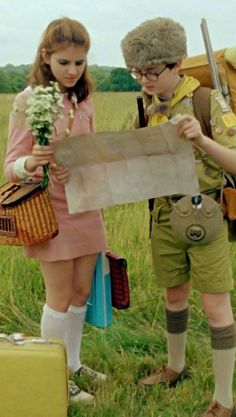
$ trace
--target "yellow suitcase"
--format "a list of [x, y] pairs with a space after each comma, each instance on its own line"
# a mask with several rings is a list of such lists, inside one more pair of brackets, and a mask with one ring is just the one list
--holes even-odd
[[14, 333], [9, 336], [0, 333], [0, 417], [67, 417], [68, 399], [68, 380], [66, 354], [65, 347], [62, 341], [55, 339], [48, 339], [29, 337], [25, 337], [20, 333]]

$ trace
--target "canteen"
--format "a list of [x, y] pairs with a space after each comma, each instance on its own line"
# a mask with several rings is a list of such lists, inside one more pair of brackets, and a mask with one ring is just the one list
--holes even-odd
[[175, 233], [177, 238], [182, 241], [194, 245], [200, 245], [211, 241], [223, 228], [223, 213], [218, 203], [212, 198], [203, 194], [195, 196], [187, 195], [178, 200], [177, 202], [172, 204], [172, 210], [170, 216], [170, 220], [171, 226]]

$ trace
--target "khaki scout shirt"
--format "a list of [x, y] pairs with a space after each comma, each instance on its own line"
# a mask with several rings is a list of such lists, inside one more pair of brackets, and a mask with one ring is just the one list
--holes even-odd
[[[236, 116], [226, 102], [220, 92], [212, 89], [210, 97], [210, 121], [212, 132], [213, 140], [222, 145], [228, 148], [236, 150]], [[149, 125], [154, 125], [165, 122], [170, 118], [178, 114], [187, 114], [195, 116], [193, 106], [193, 91], [200, 85], [197, 79], [184, 75], [176, 90], [171, 102], [167, 103], [169, 107], [168, 110], [168, 117], [165, 115], [157, 113], [152, 116], [149, 120]], [[198, 176], [200, 192], [210, 194], [221, 188], [223, 177], [223, 169], [210, 159], [206, 152], [195, 146], [193, 146], [196, 163], [196, 168]], [[152, 103], [159, 102], [157, 97], [153, 96]]]
[[[212, 132], [213, 140], [222, 145], [228, 148], [236, 150], [236, 117], [220, 93], [216, 90], [212, 90], [210, 97], [210, 111], [211, 117], [210, 121]], [[196, 167], [199, 181], [200, 191], [209, 193], [214, 190], [219, 189], [222, 183], [222, 178], [223, 170], [215, 162], [211, 160], [207, 153], [200, 149], [201, 148], [194, 147], [194, 151], [196, 163]], [[192, 97], [193, 93], [191, 93], [189, 97], [184, 98], [171, 109], [170, 116], [171, 117], [179, 113], [182, 114], [189, 114], [194, 116], [194, 113], [192, 101]]]

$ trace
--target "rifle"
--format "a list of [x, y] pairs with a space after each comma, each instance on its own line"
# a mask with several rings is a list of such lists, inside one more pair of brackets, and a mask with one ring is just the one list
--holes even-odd
[[[207, 27], [206, 20], [202, 18], [201, 25], [202, 33], [205, 45], [212, 81], [213, 87], [217, 89], [221, 92], [228, 104], [230, 104], [230, 99], [229, 90], [227, 84], [221, 84], [219, 74], [214, 56], [212, 49]], [[233, 191], [235, 191], [236, 185], [236, 181], [235, 177], [227, 173], [225, 176], [227, 180], [226, 186], [224, 188], [225, 191], [228, 190], [228, 205], [231, 205], [233, 208], [233, 201], [234, 195]], [[229, 237], [229, 241], [235, 241], [236, 233], [236, 222], [235, 217], [229, 217], [228, 212], [226, 217], [228, 223]], [[228, 206], [226, 210], [228, 211]]]
[[[143, 104], [143, 100], [142, 96], [137, 96], [137, 100], [138, 114], [139, 127], [142, 128], [147, 126], [147, 122], [145, 116], [144, 108]], [[148, 201], [148, 205], [149, 211], [150, 212], [153, 210], [154, 206], [154, 198], [150, 198]], [[151, 237], [152, 223], [152, 218], [150, 214], [149, 219], [149, 238]]]
[[213, 87], [221, 92], [228, 104], [230, 103], [230, 99], [229, 92], [227, 84], [223, 84], [220, 79], [219, 72], [216, 63], [211, 43], [207, 26], [206, 20], [203, 18], [201, 21], [201, 29], [205, 47], [211, 76]]
[[140, 128], [145, 127], [147, 123], [146, 122], [145, 115], [144, 111], [143, 100], [142, 96], [137, 96], [138, 115], [139, 125]]

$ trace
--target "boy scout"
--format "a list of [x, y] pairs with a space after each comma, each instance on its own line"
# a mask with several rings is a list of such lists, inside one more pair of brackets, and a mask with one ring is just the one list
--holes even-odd
[[[188, 319], [188, 301], [190, 290], [190, 276], [192, 286], [200, 292], [203, 308], [208, 319], [213, 359], [215, 389], [212, 402], [202, 417], [236, 417], [236, 407], [233, 402], [232, 385], [236, 345], [235, 324], [232, 311], [229, 292], [233, 287], [228, 244], [227, 225], [223, 226], [214, 239], [202, 245], [196, 245], [179, 240], [172, 230], [169, 219], [173, 203], [181, 197], [176, 195], [155, 199], [151, 240], [153, 261], [159, 287], [166, 288], [166, 317], [168, 356], [168, 362], [140, 382], [145, 386], [160, 384], [174, 386], [189, 375], [185, 362], [185, 350]], [[140, 82], [147, 100], [148, 123], [152, 126], [166, 121], [177, 114], [182, 114], [178, 127], [180, 134], [193, 141], [196, 165], [201, 193], [206, 194], [214, 199], [222, 183], [222, 168], [236, 174], [236, 118], [218, 91], [212, 90], [210, 100], [211, 125], [213, 140], [203, 135], [199, 122], [194, 118], [193, 98], [195, 90], [199, 87], [199, 81], [191, 77], [179, 75], [181, 61], [187, 55], [185, 30], [179, 23], [167, 18], [158, 18], [146, 21], [127, 34], [120, 43], [126, 64], [132, 75]]]

